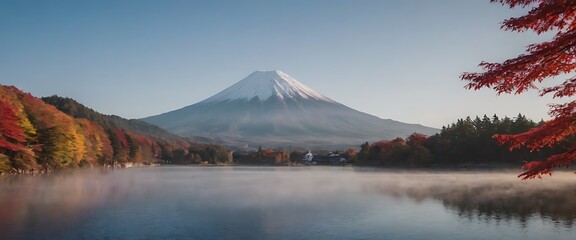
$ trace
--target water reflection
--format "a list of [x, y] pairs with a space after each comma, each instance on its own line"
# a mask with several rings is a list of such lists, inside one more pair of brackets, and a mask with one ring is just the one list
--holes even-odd
[[[282, 239], [380, 239], [383, 235], [390, 239], [444, 239], [455, 235], [454, 229], [469, 229], [461, 237], [472, 234], [479, 238], [491, 233], [497, 238], [503, 232], [514, 235], [510, 239], [537, 239], [541, 238], [568, 239], [576, 232], [576, 176], [571, 173], [560, 173], [543, 181], [519, 181], [513, 172], [500, 173], [438, 172], [399, 172], [370, 169], [307, 167], [297, 168], [253, 168], [160, 167], [118, 170], [98, 169], [33, 176], [0, 176], [0, 235], [4, 239], [165, 239]], [[549, 229], [549, 225], [565, 230], [559, 232]], [[489, 223], [486, 227], [477, 223]], [[489, 226], [494, 222], [499, 227]]]
[[450, 210], [462, 219], [499, 223], [504, 222], [519, 221], [524, 227], [530, 218], [540, 218], [541, 220], [554, 223], [558, 227], [571, 228], [575, 226], [576, 212], [576, 176], [572, 173], [557, 173], [554, 177], [543, 180], [519, 181], [512, 172], [501, 173], [485, 172], [478, 173], [452, 173], [390, 174], [397, 175], [395, 179], [384, 184], [370, 186], [370, 190], [398, 198], [408, 198], [417, 202], [433, 199], [441, 201], [444, 207]]
[[126, 196], [131, 193], [131, 186], [128, 181], [121, 184], [114, 184], [118, 179], [118, 175], [112, 174], [114, 170], [110, 169], [99, 169], [97, 170], [88, 170], [64, 171], [57, 173], [45, 175], [25, 176], [4, 176], [0, 177], [0, 235], [9, 237], [6, 239], [50, 239], [52, 235], [69, 229], [78, 223], [83, 221], [93, 213], [105, 207], [120, 203], [125, 200]]

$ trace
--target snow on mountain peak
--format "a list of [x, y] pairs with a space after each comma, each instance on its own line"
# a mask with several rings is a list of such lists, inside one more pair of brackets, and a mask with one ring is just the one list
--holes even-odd
[[334, 101], [320, 94], [281, 71], [275, 70], [277, 71], [258, 71], [254, 72], [247, 77], [243, 79], [213, 96], [203, 101], [206, 102], [216, 102], [228, 100], [243, 99], [249, 100], [257, 96], [259, 100], [263, 101], [273, 96], [277, 96], [281, 99], [290, 98], [299, 98], [312, 99], [330, 102], [334, 102]]

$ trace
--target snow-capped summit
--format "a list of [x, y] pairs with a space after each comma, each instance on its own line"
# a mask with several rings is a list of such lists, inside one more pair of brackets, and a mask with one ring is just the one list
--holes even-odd
[[275, 96], [281, 99], [290, 98], [292, 99], [297, 98], [312, 99], [329, 102], [334, 102], [333, 100], [320, 94], [283, 72], [278, 70], [274, 71], [258, 71], [254, 72], [247, 77], [238, 82], [215, 95], [203, 101], [206, 102], [219, 102], [229, 100], [237, 100], [239, 99], [250, 100], [256, 97], [261, 101], [265, 101], [271, 97]]
[[350, 108], [322, 95], [280, 71], [257, 71], [245, 78], [204, 101], [169, 112], [145, 118], [144, 121], [154, 124], [179, 135], [203, 141], [216, 141], [232, 146], [247, 146], [251, 147], [262, 146], [298, 146], [307, 148], [344, 147], [351, 147], [367, 141], [371, 142], [399, 137], [405, 137], [415, 132], [426, 134], [434, 134], [438, 130], [416, 124], [408, 124], [388, 119], [383, 119]]

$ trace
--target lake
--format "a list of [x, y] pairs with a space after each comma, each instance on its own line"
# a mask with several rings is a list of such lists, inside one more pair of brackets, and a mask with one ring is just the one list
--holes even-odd
[[0, 239], [9, 239], [268, 239], [513, 239], [576, 239], [576, 175], [572, 173], [558, 173], [543, 180], [521, 181], [515, 177], [518, 172], [432, 172], [400, 171], [345, 167], [208, 167], [163, 166], [122, 169], [92, 169], [68, 171], [36, 176], [0, 176]]

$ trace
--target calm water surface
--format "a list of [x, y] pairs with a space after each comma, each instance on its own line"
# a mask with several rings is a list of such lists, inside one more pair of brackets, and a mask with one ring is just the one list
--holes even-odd
[[543, 181], [519, 181], [513, 172], [500, 173], [442, 172], [398, 172], [369, 169], [330, 167], [151, 167], [115, 170], [107, 169], [80, 170], [37, 176], [0, 176], [0, 239], [255, 239], [509, 239], [576, 239], [576, 174], [560, 173]]

